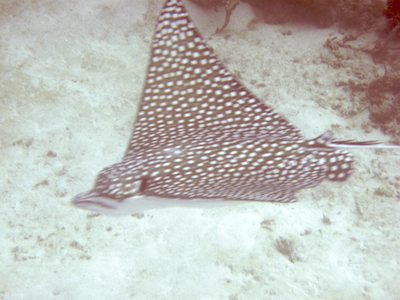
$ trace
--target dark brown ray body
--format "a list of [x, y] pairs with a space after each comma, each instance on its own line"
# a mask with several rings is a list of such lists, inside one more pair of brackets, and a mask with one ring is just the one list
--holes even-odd
[[298, 190], [314, 186], [326, 179], [344, 181], [351, 172], [352, 156], [348, 153], [330, 146], [331, 138], [323, 135], [315, 140], [305, 140], [297, 128], [258, 99], [235, 79], [216, 57], [194, 26], [180, 0], [167, 0], [161, 12], [153, 40], [146, 82], [133, 134], [123, 161], [101, 171], [91, 195], [91, 199], [97, 195], [120, 201], [136, 195], [152, 195], [170, 198], [190, 199], [195, 198], [291, 202]]

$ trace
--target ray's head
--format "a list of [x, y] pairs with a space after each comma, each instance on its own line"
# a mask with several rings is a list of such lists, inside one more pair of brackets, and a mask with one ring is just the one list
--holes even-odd
[[135, 172], [136, 168], [124, 161], [108, 167], [102, 170], [97, 177], [93, 189], [87, 192], [82, 193], [73, 198], [72, 204], [80, 208], [101, 212], [115, 209], [123, 202], [129, 199], [143, 197], [141, 194], [145, 188], [146, 180], [141, 173]]

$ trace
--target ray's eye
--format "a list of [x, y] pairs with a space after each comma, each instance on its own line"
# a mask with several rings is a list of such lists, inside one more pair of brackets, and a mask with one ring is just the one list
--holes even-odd
[[140, 186], [139, 189], [139, 193], [144, 193], [144, 192], [146, 189], [148, 185], [148, 179], [147, 177], [143, 177], [141, 180]]

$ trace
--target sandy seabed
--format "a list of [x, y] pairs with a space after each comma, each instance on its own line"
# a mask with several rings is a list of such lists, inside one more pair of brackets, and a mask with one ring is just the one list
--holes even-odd
[[[2, 177], [0, 184], [0, 299], [232, 299], [400, 299], [400, 251], [399, 150], [355, 150], [355, 173], [344, 183], [324, 183], [316, 188], [301, 191], [295, 204], [252, 203], [209, 210], [178, 208], [155, 210], [143, 214], [116, 218], [94, 214], [72, 207], [69, 202], [74, 195], [90, 188], [97, 173], [104, 167], [120, 160], [128, 142], [144, 80], [152, 34], [162, 0], [109, 1], [14, 1], [0, 3], [0, 170]], [[296, 23], [268, 24], [254, 21], [255, 16], [247, 4], [241, 4], [235, 11], [228, 27], [221, 35], [212, 34], [223, 21], [223, 11], [207, 13], [194, 5], [189, 5], [189, 11], [199, 29], [224, 63], [249, 89], [302, 130], [308, 139], [331, 129], [337, 138], [387, 141], [391, 139], [370, 124], [367, 110], [359, 95], [343, 83], [367, 84], [383, 74], [384, 66], [375, 62], [364, 52], [354, 50], [376, 41], [376, 34], [365, 32], [347, 43], [350, 30]]]

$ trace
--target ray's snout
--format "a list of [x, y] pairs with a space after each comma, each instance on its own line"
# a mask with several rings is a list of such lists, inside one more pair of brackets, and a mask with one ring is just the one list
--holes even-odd
[[111, 209], [115, 209], [115, 206], [113, 206], [109, 198], [104, 197], [100, 195], [93, 191], [89, 191], [89, 192], [80, 193], [72, 199], [71, 204], [77, 207], [84, 209], [96, 211], [98, 210]]

